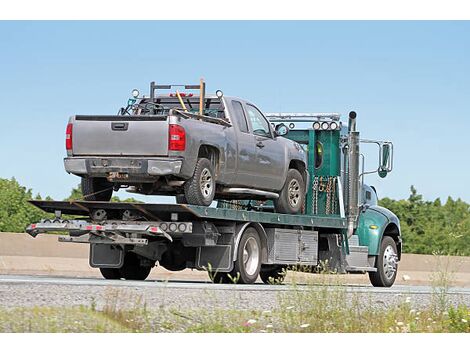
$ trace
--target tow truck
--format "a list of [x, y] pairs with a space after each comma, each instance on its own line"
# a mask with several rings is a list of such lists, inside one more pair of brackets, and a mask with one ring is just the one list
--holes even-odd
[[[388, 141], [362, 140], [356, 128], [356, 113], [352, 111], [347, 124], [343, 124], [339, 114], [327, 113], [275, 113], [265, 115], [274, 127], [283, 126], [289, 130], [285, 136], [302, 145], [308, 156], [308, 186], [306, 192], [306, 201], [301, 214], [284, 214], [275, 212], [271, 201], [219, 200], [217, 206], [208, 206], [181, 204], [156, 204], [95, 201], [56, 201], [30, 200], [31, 204], [55, 216], [27, 226], [26, 231], [33, 237], [43, 233], [59, 233], [58, 241], [90, 244], [89, 262], [91, 267], [98, 268], [105, 279], [145, 280], [154, 266], [159, 265], [170, 271], [178, 271], [188, 268], [207, 271], [213, 283], [252, 284], [259, 278], [265, 283], [281, 282], [285, 276], [286, 270], [297, 267], [309, 268], [313, 272], [326, 264], [329, 271], [340, 273], [368, 273], [372, 286], [389, 287], [394, 283], [402, 250], [402, 242], [399, 220], [391, 211], [378, 205], [375, 189], [364, 183], [364, 176], [373, 172], [384, 178], [393, 169], [393, 144]], [[371, 171], [364, 171], [365, 157], [360, 151], [361, 143], [371, 143], [378, 146], [378, 167]]]

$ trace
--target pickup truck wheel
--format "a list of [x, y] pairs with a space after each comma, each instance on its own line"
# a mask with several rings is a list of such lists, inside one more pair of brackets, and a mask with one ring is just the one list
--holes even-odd
[[124, 264], [119, 270], [122, 278], [129, 280], [145, 280], [150, 273], [152, 267], [148, 266], [143, 266], [140, 264], [140, 260], [136, 254], [132, 252], [127, 252], [124, 259]]
[[113, 184], [109, 182], [104, 178], [86, 177], [81, 178], [81, 188], [84, 200], [89, 201], [108, 201], [111, 199], [113, 191]]
[[384, 236], [381, 243], [379, 255], [376, 259], [376, 264], [377, 272], [369, 272], [369, 277], [371, 284], [375, 287], [391, 287], [395, 281], [397, 273], [397, 266], [398, 268], [397, 259], [398, 261], [396, 242], [389, 236]]
[[303, 178], [299, 171], [295, 169], [288, 170], [286, 181], [279, 195], [279, 198], [274, 200], [275, 210], [280, 213], [295, 214], [301, 212], [305, 199], [305, 183]]
[[199, 158], [196, 164], [193, 176], [185, 182], [184, 187], [185, 198], [189, 204], [208, 206], [212, 203], [215, 193], [215, 181], [213, 167], [210, 161], [205, 158]]
[[121, 277], [120, 269], [116, 268], [99, 268], [100, 271], [102, 275], [105, 279], [112, 280], [119, 280]]
[[251, 284], [256, 281], [260, 272], [261, 264], [261, 242], [257, 231], [252, 227], [248, 227], [241, 236], [238, 246], [237, 256], [235, 261], [233, 270], [230, 274], [236, 283], [247, 284]]

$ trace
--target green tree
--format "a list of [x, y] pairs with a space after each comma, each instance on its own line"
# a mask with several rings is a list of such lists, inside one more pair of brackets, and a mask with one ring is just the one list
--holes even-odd
[[[31, 189], [27, 189], [19, 185], [19, 183], [13, 178], [9, 180], [0, 178], [0, 231], [5, 232], [24, 232], [25, 229], [29, 224], [40, 221], [41, 218], [47, 217], [46, 213], [28, 203], [28, 200], [33, 198]], [[35, 199], [39, 200], [42, 197], [38, 194]]]

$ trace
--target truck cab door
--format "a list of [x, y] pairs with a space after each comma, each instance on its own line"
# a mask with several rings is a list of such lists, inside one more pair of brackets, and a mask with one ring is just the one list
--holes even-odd
[[254, 105], [246, 104], [245, 106], [254, 141], [256, 153], [256, 179], [253, 180], [254, 187], [267, 190], [277, 191], [281, 189], [284, 183], [285, 173], [287, 167], [286, 162], [286, 157], [284, 147], [284, 143], [274, 136], [274, 133], [269, 122], [259, 110]]

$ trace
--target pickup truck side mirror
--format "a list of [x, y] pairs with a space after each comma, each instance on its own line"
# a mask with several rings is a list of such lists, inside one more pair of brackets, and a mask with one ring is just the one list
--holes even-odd
[[276, 124], [275, 130], [275, 132], [274, 130], [276, 136], [282, 136], [286, 135], [289, 131], [288, 127], [282, 123], [277, 125]]

